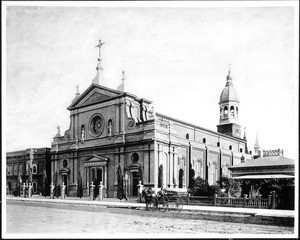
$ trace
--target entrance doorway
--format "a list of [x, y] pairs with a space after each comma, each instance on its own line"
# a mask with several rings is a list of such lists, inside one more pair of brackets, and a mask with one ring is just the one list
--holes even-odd
[[138, 194], [138, 186], [136, 186], [140, 183], [139, 182], [138, 172], [132, 172], [132, 196], [137, 196]]
[[101, 181], [103, 185], [104, 184], [103, 179], [103, 172], [101, 167], [93, 167], [95, 168], [91, 168], [91, 175], [90, 175], [91, 177], [90, 182], [94, 181], [93, 182], [95, 186], [94, 191], [94, 195], [96, 198], [99, 194], [99, 186]]

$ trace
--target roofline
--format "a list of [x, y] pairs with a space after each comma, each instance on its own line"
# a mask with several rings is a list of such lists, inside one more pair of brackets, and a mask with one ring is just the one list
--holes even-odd
[[244, 138], [239, 138], [232, 136], [220, 133], [206, 128], [201, 127], [197, 125], [186, 122], [172, 117], [170, 117], [166, 115], [156, 112], [156, 115], [159, 116], [170, 119], [170, 120], [179, 122], [180, 123], [191, 126], [192, 127], [197, 128], [202, 130], [207, 131], [214, 134], [222, 136], [227, 138], [231, 138], [232, 139], [241, 141], [246, 143], [248, 141], [243, 139]]
[[86, 96], [90, 89], [94, 86], [98, 88], [113, 92], [119, 95], [117, 96], [115, 96], [102, 101], [102, 102], [106, 102], [112, 100], [128, 96], [133, 98], [138, 101], [144, 101], [150, 104], [152, 103], [152, 101], [144, 98], [140, 98], [137, 96], [128, 92], [124, 92], [120, 91], [110, 88], [100, 85], [93, 83], [79, 96], [81, 97], [77, 99], [69, 105], [70, 106], [66, 108], [69, 110], [73, 110], [74, 109], [88, 106], [96, 104], [95, 103], [95, 102], [83, 106], [77, 107], [71, 107], [77, 105], [79, 101], [79, 100]]
[[[27, 149], [19, 150], [18, 150], [6, 152], [6, 155], [12, 154], [27, 153], [25, 152], [30, 151], [31, 148], [25, 148]], [[33, 148], [31, 149], [38, 150], [47, 149], [51, 150], [51, 147], [40, 147], [38, 148]]]
[[291, 166], [295, 166], [295, 164], [283, 164], [279, 165], [265, 165], [249, 166], [231, 166], [227, 168], [231, 169], [235, 169], [244, 168], [242, 169], [249, 168], [253, 168], [268, 167], [282, 167]]

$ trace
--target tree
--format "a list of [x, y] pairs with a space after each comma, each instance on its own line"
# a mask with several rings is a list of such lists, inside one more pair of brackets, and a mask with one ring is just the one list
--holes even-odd
[[190, 190], [192, 188], [194, 188], [195, 182], [195, 170], [194, 169], [190, 167], [189, 176], [189, 186]]
[[55, 175], [55, 196], [58, 198], [60, 195], [60, 185], [58, 183], [58, 173], [56, 170]]
[[243, 181], [239, 179], [229, 179], [228, 192], [228, 196], [231, 197], [241, 197], [242, 191], [242, 186], [241, 188]]
[[158, 188], [163, 188], [163, 165], [161, 165], [159, 166], [158, 177]]
[[200, 178], [202, 177], [197, 177], [195, 180], [195, 182], [194, 187], [190, 189], [190, 193], [195, 196], [209, 196], [210, 194], [210, 187], [207, 180]]
[[117, 198], [121, 200], [122, 199], [124, 198], [124, 194], [123, 181], [123, 176], [121, 166], [119, 165], [117, 169], [117, 178], [118, 182], [117, 193]]
[[82, 179], [81, 173], [79, 169], [78, 171], [77, 184], [78, 185], [77, 188], [77, 197], [82, 198], [83, 194]]

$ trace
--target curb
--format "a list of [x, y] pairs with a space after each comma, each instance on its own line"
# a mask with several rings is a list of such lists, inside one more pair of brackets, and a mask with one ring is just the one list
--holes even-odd
[[[229, 216], [235, 215], [249, 217], [253, 217], [255, 216], [260, 217], [283, 218], [295, 218], [294, 213], [281, 213], [277, 210], [273, 211], [254, 209], [241, 209], [241, 210], [229, 208], [227, 210], [224, 206], [222, 209], [213, 207], [209, 209], [204, 209], [207, 207], [199, 206], [184, 205], [181, 212], [187, 212], [203, 214], [222, 215], [231, 215]], [[138, 209], [145, 210], [146, 208], [145, 203], [129, 202], [118, 202], [98, 201], [80, 200], [58, 199], [51, 199], [47, 198], [43, 199], [37, 198], [12, 198], [8, 197], [5, 201], [28, 202], [37, 203], [60, 204], [80, 205], [91, 206], [97, 206], [111, 208], [117, 208]]]

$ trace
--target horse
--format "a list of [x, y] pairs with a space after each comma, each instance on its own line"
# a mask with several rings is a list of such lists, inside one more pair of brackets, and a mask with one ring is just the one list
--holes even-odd
[[149, 210], [149, 208], [148, 208], [151, 201], [153, 197], [154, 192], [151, 187], [147, 188], [143, 188], [142, 192], [141, 196], [142, 194], [142, 196], [145, 200], [146, 206], [146, 210]]

